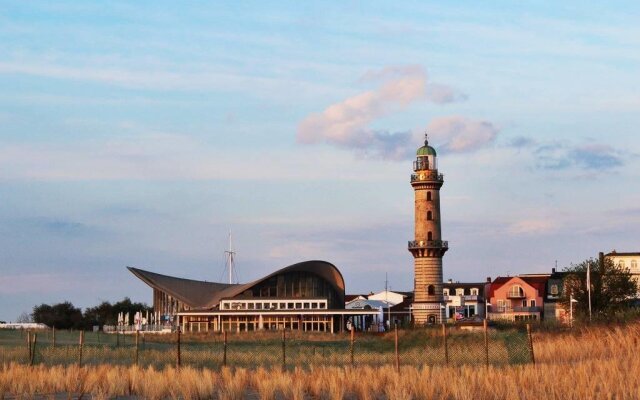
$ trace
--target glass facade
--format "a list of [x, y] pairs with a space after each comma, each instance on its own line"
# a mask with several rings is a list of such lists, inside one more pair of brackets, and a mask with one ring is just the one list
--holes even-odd
[[330, 283], [315, 274], [307, 272], [294, 271], [274, 276], [258, 284], [237, 297], [282, 298], [294, 299], [315, 298], [322, 298], [327, 300], [328, 304], [328, 308], [344, 308], [344, 304], [340, 304], [341, 299], [338, 293]]

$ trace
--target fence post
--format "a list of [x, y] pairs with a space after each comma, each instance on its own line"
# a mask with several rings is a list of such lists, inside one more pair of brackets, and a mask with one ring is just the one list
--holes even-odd
[[34, 333], [33, 336], [33, 340], [30, 352], [30, 366], [33, 366], [35, 355], [36, 346], [37, 342], [37, 333]]
[[32, 347], [31, 338], [31, 332], [29, 329], [27, 332], [27, 339], [26, 337], [27, 344], [28, 356], [28, 360], [30, 363], [31, 353], [31, 345]]
[[530, 354], [533, 365], [535, 365], [535, 359], [533, 346], [532, 337], [531, 326], [528, 322], [527, 327], [527, 331], [529, 346]]
[[351, 365], [354, 366], [354, 338], [355, 330], [353, 326], [351, 326], [350, 335], [350, 357]]
[[442, 323], [443, 346], [444, 350], [445, 358], [445, 362], [448, 366], [449, 362], [448, 344], [447, 341], [447, 333], [446, 324]]
[[282, 371], [285, 372], [286, 370], [286, 343], [285, 345], [286, 337], [286, 329], [283, 329], [282, 336]]
[[398, 328], [396, 324], [395, 327], [395, 364], [396, 370], [399, 374], [400, 368], [399, 349], [399, 345]]
[[138, 366], [139, 358], [139, 332], [140, 331], [136, 330], [135, 343], [135, 365]]
[[180, 368], [181, 364], [181, 330], [179, 326], [178, 325], [177, 332], [177, 343], [176, 341], [177, 347], [177, 353], [176, 364], [176, 368]]
[[224, 331], [223, 334], [223, 366], [226, 366], [227, 364], [227, 331]]
[[84, 331], [82, 330], [80, 331], [79, 342], [79, 351], [78, 366], [81, 367], [82, 367], [82, 356], [84, 340]]
[[489, 355], [488, 328], [488, 324], [486, 318], [483, 322], [484, 337], [485, 351], [485, 358], [486, 366], [488, 369], [489, 365]]

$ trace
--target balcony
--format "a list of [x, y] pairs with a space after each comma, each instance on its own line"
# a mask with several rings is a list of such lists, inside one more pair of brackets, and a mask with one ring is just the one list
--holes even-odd
[[542, 307], [535, 306], [533, 307], [525, 307], [517, 306], [515, 307], [501, 307], [503, 308], [498, 307], [490, 310], [490, 313], [520, 313], [524, 312], [531, 313], [537, 313], [542, 311]]
[[513, 291], [509, 291], [506, 296], [507, 298], [512, 299], [523, 299], [526, 297], [524, 292]]
[[419, 173], [415, 173], [411, 175], [411, 182], [426, 181], [438, 181], [443, 182], [444, 178], [444, 175], [434, 170], [426, 170]]
[[436, 240], [431, 241], [408, 241], [408, 250], [419, 249], [448, 249], [448, 241]]

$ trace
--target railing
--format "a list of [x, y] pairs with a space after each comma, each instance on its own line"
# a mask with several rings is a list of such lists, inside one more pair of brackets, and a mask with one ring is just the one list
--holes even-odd
[[439, 181], [443, 181], [444, 179], [444, 175], [440, 173], [437, 173], [437, 171], [433, 171], [425, 170], [425, 171], [418, 173], [413, 173], [411, 176], [411, 182], [422, 181], [432, 181], [434, 180]]
[[434, 240], [430, 241], [409, 241], [408, 244], [408, 248], [411, 249], [434, 248], [437, 248], [448, 249], [448, 241], [437, 240]]
[[523, 312], [541, 312], [541, 307], [535, 306], [533, 307], [505, 307], [499, 308], [501, 307], [492, 308], [490, 312], [491, 313], [502, 313]]
[[512, 299], [518, 299], [525, 298], [525, 294], [524, 292], [510, 291], [509, 290], [506, 297]]
[[[466, 301], [482, 301], [483, 299], [481, 296], [477, 295], [463, 295], [462, 298]], [[457, 295], [452, 294], [448, 295], [445, 295], [444, 297], [444, 301], [447, 301], [453, 297], [460, 297]]]

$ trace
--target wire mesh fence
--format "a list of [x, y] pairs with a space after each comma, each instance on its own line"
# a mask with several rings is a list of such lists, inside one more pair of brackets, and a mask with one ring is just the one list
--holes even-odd
[[374, 366], [393, 365], [399, 368], [405, 365], [415, 366], [434, 365], [513, 365], [535, 362], [529, 326], [504, 329], [489, 329], [485, 327], [470, 331], [443, 325], [439, 328], [403, 330], [382, 334], [342, 334], [308, 335], [288, 331], [235, 334], [221, 333], [204, 335], [168, 334], [124, 334], [51, 330], [30, 332], [6, 330], [0, 331], [0, 364], [15, 363], [34, 365], [96, 365], [100, 364], [152, 366], [158, 370], [169, 365], [216, 369], [224, 367], [291, 369], [297, 367], [308, 368], [314, 366]]

